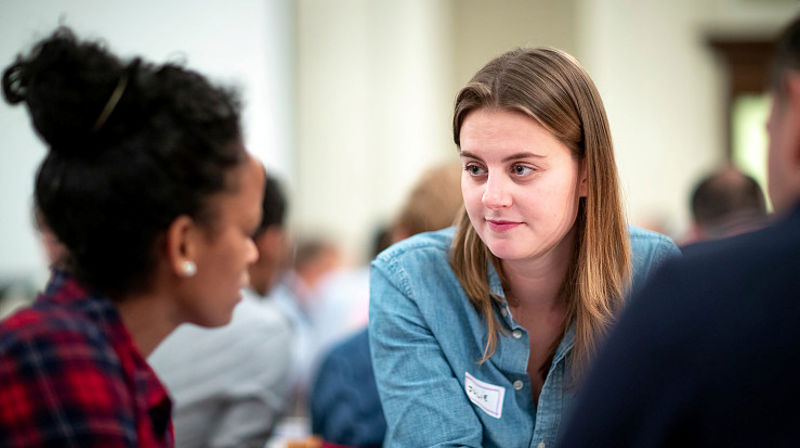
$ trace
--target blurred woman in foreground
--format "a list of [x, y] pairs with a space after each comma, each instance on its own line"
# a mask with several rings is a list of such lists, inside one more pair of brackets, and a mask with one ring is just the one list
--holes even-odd
[[9, 317], [0, 326], [0, 446], [34, 446], [173, 446], [169, 396], [144, 359], [178, 325], [184, 322], [216, 327], [229, 321], [241, 287], [247, 283], [247, 266], [258, 257], [251, 236], [260, 221], [264, 171], [242, 146], [238, 100], [232, 92], [213, 86], [202, 75], [173, 64], [155, 65], [137, 59], [122, 61], [97, 43], [78, 40], [69, 29], [60, 28], [4, 70], [2, 79], [3, 93], [10, 104], [25, 103], [35, 129], [49, 150], [36, 175], [35, 202], [41, 219], [66, 248], [46, 288], [33, 305]]

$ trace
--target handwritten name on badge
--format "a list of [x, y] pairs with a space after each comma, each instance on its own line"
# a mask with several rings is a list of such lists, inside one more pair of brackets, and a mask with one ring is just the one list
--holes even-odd
[[465, 391], [471, 402], [480, 408], [489, 415], [498, 419], [502, 416], [502, 408], [505, 392], [505, 388], [491, 384], [478, 380], [465, 371]]

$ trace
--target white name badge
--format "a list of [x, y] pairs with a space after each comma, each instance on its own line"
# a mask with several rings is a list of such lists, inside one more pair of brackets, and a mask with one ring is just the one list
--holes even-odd
[[505, 388], [491, 384], [478, 380], [465, 371], [465, 391], [471, 402], [480, 408], [489, 415], [495, 418], [500, 419], [502, 412], [502, 408], [505, 392]]

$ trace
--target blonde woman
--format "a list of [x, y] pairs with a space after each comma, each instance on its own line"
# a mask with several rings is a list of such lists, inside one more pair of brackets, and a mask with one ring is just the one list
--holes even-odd
[[661, 261], [680, 252], [668, 237], [625, 225], [609, 128], [602, 102], [592, 81], [574, 58], [558, 49], [518, 49], [499, 56], [484, 66], [457, 95], [452, 129], [463, 167], [461, 186], [465, 209], [455, 229], [418, 235], [388, 249], [373, 262], [371, 275], [370, 342], [377, 383], [388, 425], [385, 446], [548, 447], [554, 443], [562, 416], [569, 406], [577, 382], [629, 292]]

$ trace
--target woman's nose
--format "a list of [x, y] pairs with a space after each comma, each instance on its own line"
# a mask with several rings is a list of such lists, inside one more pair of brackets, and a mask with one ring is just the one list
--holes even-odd
[[485, 190], [482, 198], [482, 202], [485, 207], [492, 209], [503, 208], [511, 205], [511, 196], [505, 181], [501, 176], [494, 175], [490, 174], [485, 185]]

